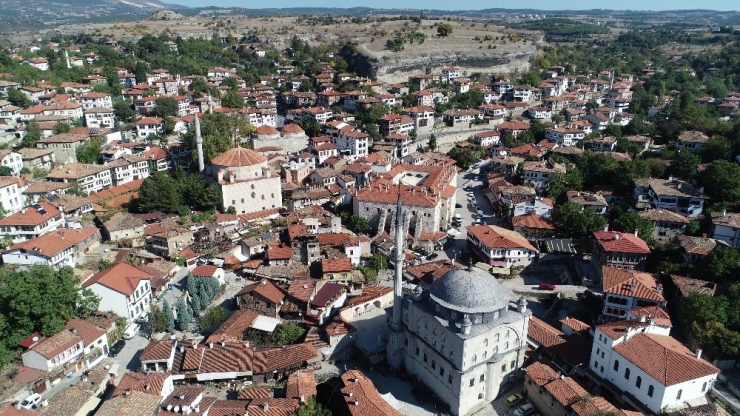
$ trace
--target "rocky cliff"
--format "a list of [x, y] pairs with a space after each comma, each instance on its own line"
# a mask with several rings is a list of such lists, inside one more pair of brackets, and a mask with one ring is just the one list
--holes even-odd
[[533, 43], [526, 47], [520, 47], [515, 50], [439, 51], [430, 51], [425, 53], [401, 54], [389, 53], [382, 55], [370, 51], [362, 45], [352, 43], [344, 46], [340, 52], [341, 55], [355, 71], [361, 75], [376, 78], [387, 83], [393, 83], [407, 81], [410, 75], [424, 74], [429, 67], [432, 71], [443, 66], [455, 66], [468, 73], [478, 72], [486, 74], [491, 73], [510, 73], [529, 69], [529, 59], [536, 53], [536, 47]]

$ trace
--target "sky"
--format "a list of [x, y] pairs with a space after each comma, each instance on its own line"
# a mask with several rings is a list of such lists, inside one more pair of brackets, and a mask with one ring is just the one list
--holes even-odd
[[425, 9], [454, 10], [473, 10], [489, 8], [509, 8], [551, 10], [614, 9], [625, 10], [668, 10], [687, 9], [740, 10], [740, 0], [707, 0], [702, 2], [681, 0], [532, 0], [517, 2], [503, 2], [488, 0], [423, 0], [419, 1], [399, 0], [376, 0], [372, 1], [362, 0], [280, 0], [266, 1], [244, 0], [161, 0], [167, 3], [174, 3], [194, 7], [216, 6], [221, 7], [241, 7], [257, 9], [262, 8], [317, 7], [345, 7], [408, 8], [417, 9], [421, 6]]

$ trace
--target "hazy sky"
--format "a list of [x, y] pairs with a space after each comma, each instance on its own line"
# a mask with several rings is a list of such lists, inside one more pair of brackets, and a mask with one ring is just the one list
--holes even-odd
[[555, 0], [533, 0], [517, 2], [503, 2], [487, 0], [423, 0], [419, 1], [397, 0], [376, 0], [372, 1], [362, 0], [275, 0], [271, 1], [237, 0], [161, 0], [165, 2], [198, 7], [210, 6], [258, 8], [317, 7], [360, 7], [395, 8], [456, 9], [455, 10], [493, 8], [526, 8], [546, 10], [580, 9], [659, 10], [692, 9], [740, 10], [740, 0], [709, 0], [701, 2], [682, 0]]

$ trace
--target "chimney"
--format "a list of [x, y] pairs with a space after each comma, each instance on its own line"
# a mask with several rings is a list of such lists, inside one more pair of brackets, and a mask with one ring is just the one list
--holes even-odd
[[213, 342], [209, 342], [209, 349], [212, 349], [213, 347]]
[[643, 323], [646, 322], [646, 316], [643, 315], [639, 317], [639, 322]]
[[349, 392], [348, 395], [348, 397], [352, 397], [353, 396], [353, 392]]
[[[727, 216], [726, 215], [726, 209], [723, 209], [722, 214], [723, 217]], [[25, 212], [25, 210], [22, 211]]]
[[638, 229], [635, 229], [634, 232], [634, 234], [637, 238], [638, 234]]
[[630, 285], [630, 292], [634, 292], [636, 287], [635, 283], [633, 282], [631, 282]]
[[603, 231], [606, 232], [610, 231], [609, 230], [609, 224], [606, 224], [604, 227]]
[[696, 359], [700, 359], [702, 354], [702, 349], [698, 349], [695, 351], [695, 355]]

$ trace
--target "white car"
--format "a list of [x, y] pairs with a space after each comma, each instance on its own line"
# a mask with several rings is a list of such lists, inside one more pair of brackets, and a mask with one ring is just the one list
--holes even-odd
[[513, 412], [515, 416], [526, 416], [533, 412], [534, 410], [533, 406], [529, 403], [526, 403], [520, 407]]
[[24, 409], [30, 410], [35, 408], [39, 406], [42, 400], [41, 395], [37, 393], [33, 393], [33, 394], [29, 396], [21, 402], [20, 407]]

